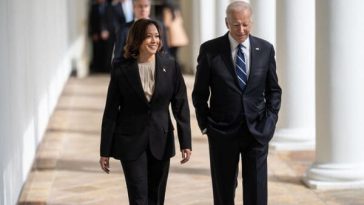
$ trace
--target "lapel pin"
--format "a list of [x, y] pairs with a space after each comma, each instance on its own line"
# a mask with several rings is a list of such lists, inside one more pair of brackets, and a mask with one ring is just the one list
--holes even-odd
[[258, 47], [254, 49], [258, 50], [256, 51], [259, 51], [261, 49]]
[[166, 70], [163, 66], [163, 71], [166, 72]]

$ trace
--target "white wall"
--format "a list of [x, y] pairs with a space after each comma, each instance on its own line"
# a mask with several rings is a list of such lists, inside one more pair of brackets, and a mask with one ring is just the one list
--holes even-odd
[[[32, 165], [34, 159], [37, 146], [42, 139], [50, 116], [53, 111], [59, 96], [71, 70], [71, 60], [80, 50], [80, 39], [85, 39], [82, 31], [78, 31], [79, 37], [70, 38], [70, 28], [68, 18], [72, 18], [80, 23], [72, 26], [81, 26], [81, 20], [75, 19], [76, 15], [69, 13], [67, 9], [72, 1], [38, 0], [25, 1], [21, 0], [0, 0], [0, 93], [1, 97], [0, 104], [0, 205], [15, 204], [17, 200], [23, 184]], [[74, 4], [84, 3], [87, 1], [78, 1]]]

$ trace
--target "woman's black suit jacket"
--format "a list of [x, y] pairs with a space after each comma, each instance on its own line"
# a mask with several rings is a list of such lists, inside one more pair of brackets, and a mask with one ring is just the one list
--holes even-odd
[[183, 77], [179, 69], [176, 65], [175, 60], [165, 54], [157, 53], [156, 56], [155, 79], [155, 86], [154, 93], [150, 102], [147, 101], [141, 83], [137, 61], [134, 59], [130, 59], [114, 66], [111, 76], [102, 123], [100, 155], [104, 157], [112, 157], [122, 160], [132, 160], [136, 159], [149, 147], [151, 152], [156, 159], [166, 159], [175, 155], [175, 150], [173, 128], [169, 111], [169, 105], [171, 105], [173, 114], [176, 122], [178, 137], [180, 145], [180, 149], [191, 149], [191, 139], [190, 118], [186, 88]]

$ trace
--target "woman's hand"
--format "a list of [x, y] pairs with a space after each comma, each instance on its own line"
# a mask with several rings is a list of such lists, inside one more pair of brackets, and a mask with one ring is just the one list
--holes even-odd
[[110, 170], [109, 169], [109, 157], [100, 157], [100, 158], [99, 162], [102, 169], [102, 170], [108, 174], [109, 174]]
[[181, 159], [180, 163], [183, 164], [189, 161], [191, 154], [191, 150], [189, 149], [183, 149], [181, 150], [182, 156], [182, 161]]

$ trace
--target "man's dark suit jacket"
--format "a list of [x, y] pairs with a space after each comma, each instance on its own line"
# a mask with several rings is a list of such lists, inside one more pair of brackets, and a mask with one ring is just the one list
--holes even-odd
[[180, 149], [191, 149], [191, 140], [190, 119], [186, 88], [181, 72], [176, 66], [175, 61], [166, 55], [158, 53], [156, 56], [155, 81], [155, 88], [154, 93], [150, 102], [148, 102], [145, 96], [140, 78], [137, 62], [135, 59], [128, 59], [115, 66], [112, 72], [110, 81], [102, 124], [100, 155], [106, 157], [112, 157], [123, 160], [132, 160], [136, 159], [149, 147], [154, 157], [158, 159], [164, 159], [169, 158], [175, 155], [174, 134], [173, 132], [174, 128], [171, 121], [169, 110], [170, 103], [176, 123]]
[[278, 112], [280, 108], [281, 96], [281, 88], [279, 87], [276, 73], [275, 52], [273, 46], [265, 40], [250, 36], [251, 53], [250, 54], [251, 59], [250, 72], [246, 88], [243, 92], [239, 86], [235, 71], [234, 64], [232, 60], [229, 38], [228, 34], [213, 40], [208, 41], [201, 45], [199, 56], [195, 83], [193, 93], [193, 101], [196, 111], [198, 123], [201, 130], [207, 128], [207, 134], [211, 133], [223, 135], [235, 134], [245, 121], [250, 133], [255, 137], [257, 141], [263, 144], [267, 144], [273, 135], [278, 117]]
[[[112, 64], [117, 64], [124, 60], [124, 47], [126, 44], [126, 42], [129, 30], [133, 24], [134, 22], [135, 21], [131, 21], [126, 23], [116, 31], [116, 39], [114, 47], [113, 59]], [[166, 29], [163, 23], [158, 21], [156, 21], [158, 24], [161, 30], [161, 33], [163, 45], [163, 50], [168, 53], [169, 51], [169, 47], [168, 49], [167, 42]]]
[[122, 4], [121, 2], [116, 2], [118, 3], [112, 4], [113, 18], [114, 28], [114, 32], [115, 32], [121, 28], [126, 22], [126, 19]]
[[[89, 15], [89, 25], [88, 27], [89, 31], [89, 35], [91, 36], [95, 34], [100, 35], [101, 31], [105, 30], [109, 32], [113, 32], [113, 21], [112, 10], [111, 6], [106, 3], [99, 4], [95, 3], [96, 4], [92, 4]], [[100, 8], [104, 8], [100, 10]]]
[[113, 64], [118, 64], [124, 59], [123, 54], [124, 56], [124, 47], [126, 43], [128, 32], [132, 25], [133, 25], [134, 21], [131, 21], [126, 23], [117, 30], [116, 31], [116, 38], [114, 46], [113, 59]]

